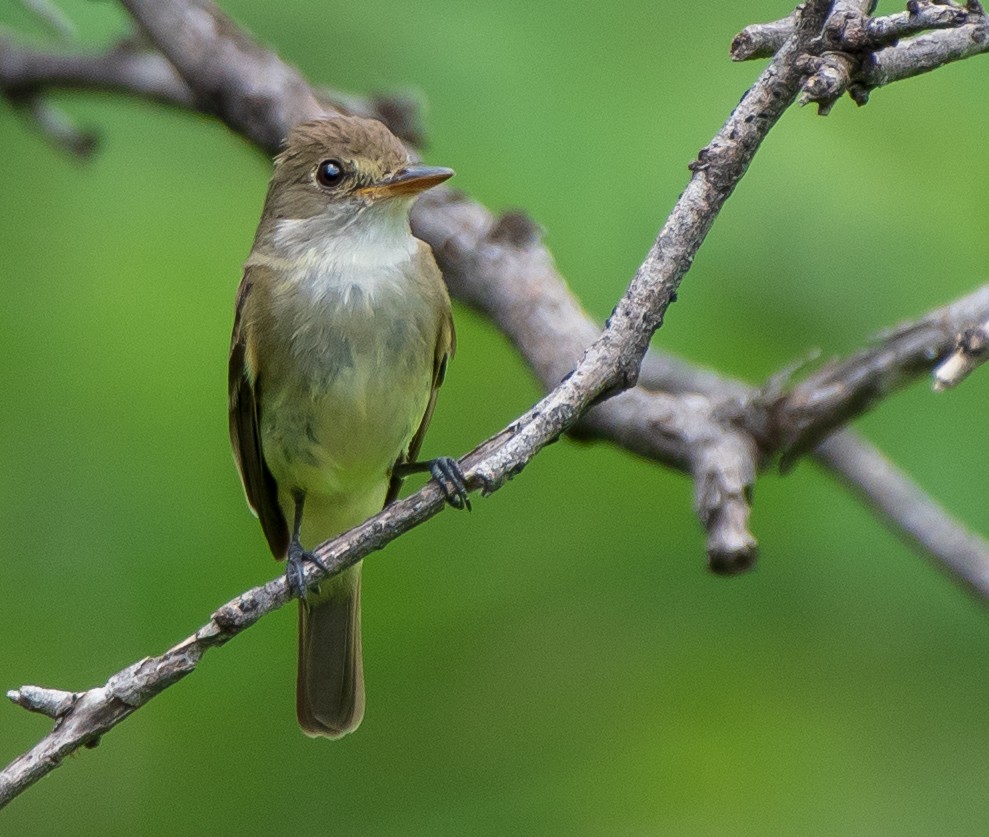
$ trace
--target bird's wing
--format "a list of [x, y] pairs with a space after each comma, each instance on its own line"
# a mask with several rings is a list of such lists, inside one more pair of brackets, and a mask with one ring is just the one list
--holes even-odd
[[250, 338], [244, 319], [244, 309], [254, 284], [253, 272], [265, 269], [257, 265], [246, 268], [238, 291], [228, 371], [229, 427], [232, 449], [249, 505], [258, 517], [270, 548], [276, 558], [284, 558], [289, 544], [289, 530], [278, 500], [277, 484], [264, 458], [260, 437], [262, 369], [248, 369], [249, 342]]

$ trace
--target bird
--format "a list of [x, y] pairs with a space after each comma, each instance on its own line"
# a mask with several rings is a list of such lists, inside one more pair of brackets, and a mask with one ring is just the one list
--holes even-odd
[[229, 428], [234, 457], [247, 498], [275, 558], [286, 560], [287, 585], [299, 599], [297, 714], [302, 731], [313, 737], [338, 738], [358, 728], [365, 711], [365, 693], [361, 640], [361, 563], [356, 564], [312, 589], [305, 589], [305, 567], [316, 545], [363, 522], [396, 498], [404, 476], [426, 470], [439, 481], [450, 505], [470, 508], [463, 473], [453, 458], [417, 459], [456, 341], [449, 295], [430, 246], [411, 233], [409, 211], [418, 194], [451, 178], [453, 170], [414, 163], [404, 145], [378, 120], [338, 115], [302, 122], [290, 130], [274, 163], [263, 211], [237, 293], [228, 374]]

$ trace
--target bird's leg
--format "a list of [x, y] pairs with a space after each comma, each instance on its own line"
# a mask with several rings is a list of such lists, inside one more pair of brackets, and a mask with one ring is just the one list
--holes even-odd
[[408, 474], [427, 472], [437, 481], [443, 491], [447, 503], [457, 510], [464, 509], [471, 511], [471, 505], [466, 484], [466, 479], [457, 461], [450, 457], [440, 457], [419, 462], [408, 462], [397, 464], [393, 470], [393, 475], [403, 480]]
[[292, 492], [295, 507], [292, 537], [287, 551], [286, 574], [287, 584], [293, 596], [301, 596], [308, 590], [305, 581], [305, 562], [312, 562], [324, 570], [328, 570], [327, 566], [313, 553], [304, 549], [301, 544], [300, 535], [305, 499], [304, 492], [297, 490]]

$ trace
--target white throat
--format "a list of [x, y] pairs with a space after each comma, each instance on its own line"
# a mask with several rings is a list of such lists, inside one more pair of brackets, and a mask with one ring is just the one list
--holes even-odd
[[345, 303], [354, 289], [359, 289], [364, 302], [370, 304], [376, 295], [391, 288], [400, 289], [405, 275], [417, 251], [419, 242], [411, 233], [408, 220], [408, 206], [406, 202], [390, 201], [371, 206], [343, 221], [337, 207], [328, 207], [324, 213], [305, 219], [282, 219], [276, 223], [272, 239], [273, 255], [256, 255], [251, 259], [281, 270], [282, 274], [299, 278], [296, 290], [316, 303], [342, 297]]
[[384, 205], [371, 206], [346, 220], [342, 220], [335, 207], [328, 207], [325, 212], [308, 219], [284, 219], [277, 222], [273, 237], [274, 248], [280, 257], [290, 260], [329, 262], [338, 269], [387, 267], [407, 262], [417, 250], [417, 240], [412, 236], [409, 226], [407, 205]]

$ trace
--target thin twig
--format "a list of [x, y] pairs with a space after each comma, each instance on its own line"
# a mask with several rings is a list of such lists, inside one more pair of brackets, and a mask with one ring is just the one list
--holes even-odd
[[77, 34], [74, 24], [59, 6], [52, 0], [20, 0], [21, 4], [29, 11], [53, 34], [58, 38], [66, 42], [70, 42], [76, 38]]
[[961, 522], [953, 518], [906, 475], [874, 448], [851, 432], [843, 431], [833, 435], [816, 449], [816, 458], [830, 469], [856, 494], [878, 513], [879, 517], [891, 524], [890, 528], [922, 553], [936, 558], [935, 566], [950, 572], [954, 578], [969, 587], [983, 604], [989, 603], [989, 543], [978, 535], [969, 532]]
[[730, 56], [733, 61], [742, 61], [772, 57], [792, 35], [796, 24], [796, 15], [792, 13], [785, 18], [767, 23], [753, 24], [740, 31], [732, 41], [730, 48]]
[[829, 364], [794, 386], [772, 405], [773, 436], [783, 457], [784, 467], [792, 464], [798, 456], [814, 447], [831, 432], [868, 410], [876, 403], [921, 374], [931, 371], [954, 347], [957, 334], [971, 324], [989, 319], [989, 284], [945, 307], [935, 310], [918, 320], [899, 327], [886, 335], [873, 346], [842, 360]]
[[[807, 56], [804, 66], [808, 74], [801, 100], [802, 105], [816, 101], [823, 116], [846, 90], [859, 106], [868, 102], [870, 90], [930, 71], [951, 62], [989, 51], [989, 21], [981, 4], [973, 0], [964, 4], [931, 0], [910, 0], [907, 11], [880, 17], [871, 17], [869, 0], [844, 0], [836, 3], [823, 32], [817, 55]], [[790, 15], [779, 20], [745, 27], [733, 40], [730, 53], [733, 60], [740, 61], [769, 57], [779, 49], [793, 31], [794, 17]]]
[[861, 63], [853, 84], [849, 91], [857, 103], [864, 105], [871, 90], [926, 73], [953, 62], [989, 52], [989, 17], [980, 12], [976, 21], [959, 27], [955, 29], [926, 34], [901, 42], [896, 46], [870, 53]]
[[[871, 17], [872, 0], [836, 0], [814, 54], [805, 56], [803, 65], [807, 74], [800, 100], [801, 104], [817, 103], [821, 114], [825, 116], [846, 90], [858, 105], [866, 104], [872, 89], [926, 72], [950, 62], [989, 50], [989, 23], [981, 4], [910, 0], [907, 11], [881, 17]], [[732, 41], [731, 59], [739, 61], [773, 55], [792, 31], [793, 15], [779, 20], [745, 27]]]
[[[822, 35], [822, 41], [825, 48], [851, 51], [874, 51], [883, 47], [894, 46], [901, 40], [927, 31], [957, 28], [985, 14], [980, 3], [962, 4], [940, 0], [909, 0], [907, 11], [879, 17], [872, 17], [867, 4], [860, 4], [855, 8], [844, 7], [836, 9]], [[731, 44], [730, 56], [735, 62], [771, 57], [792, 34], [796, 19], [792, 14], [779, 20], [747, 26], [736, 35]]]

